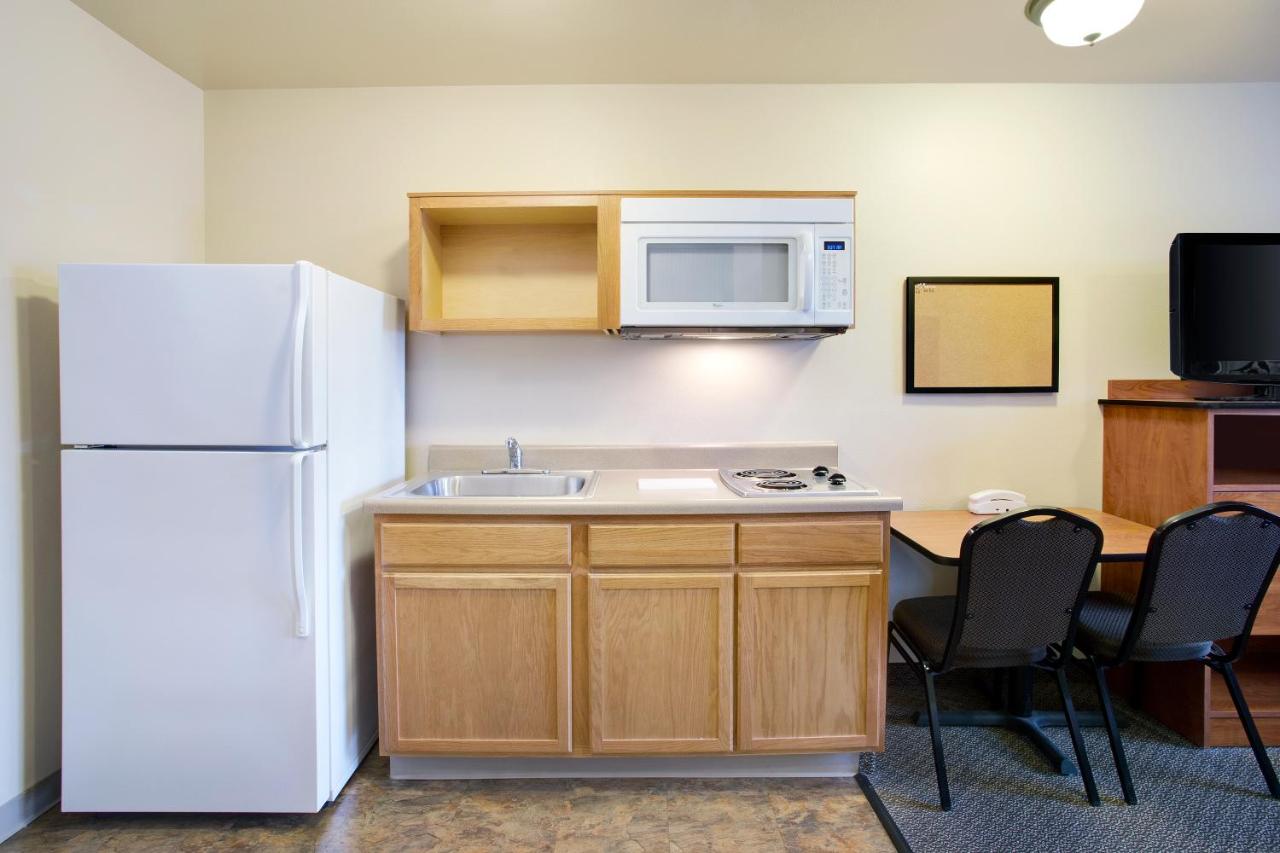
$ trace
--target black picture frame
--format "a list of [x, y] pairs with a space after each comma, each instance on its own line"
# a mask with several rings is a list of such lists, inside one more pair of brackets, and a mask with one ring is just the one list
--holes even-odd
[[[937, 276], [933, 277], [908, 277], [905, 282], [905, 393], [914, 394], [1006, 394], [1058, 393], [1059, 389], [1059, 303], [1060, 279], [1056, 277], [1034, 276], [1010, 277], [976, 277]], [[931, 386], [917, 387], [914, 360], [916, 331], [915, 326], [915, 297], [917, 284], [961, 285], [970, 284], [993, 285], [1017, 285], [1042, 284], [1051, 286], [1051, 383], [1041, 386], [959, 386], [951, 387]]]

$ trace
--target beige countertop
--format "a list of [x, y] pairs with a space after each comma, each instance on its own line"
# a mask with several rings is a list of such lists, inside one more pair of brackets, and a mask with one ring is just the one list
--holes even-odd
[[[474, 468], [466, 472], [438, 471], [394, 487], [365, 500], [365, 507], [375, 514], [534, 515], [686, 515], [865, 512], [901, 511], [903, 499], [893, 496], [846, 496], [790, 494], [774, 497], [739, 497], [721, 482], [717, 468], [602, 468], [593, 488], [581, 496], [563, 497], [425, 497], [408, 494], [427, 480], [452, 473], [475, 473]], [[659, 482], [656, 488], [641, 488], [640, 480], [709, 480], [710, 488], [667, 488]]]

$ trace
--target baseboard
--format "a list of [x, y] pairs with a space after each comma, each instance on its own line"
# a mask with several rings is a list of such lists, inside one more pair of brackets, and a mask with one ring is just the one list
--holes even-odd
[[796, 777], [853, 777], [858, 771], [858, 753], [853, 753], [803, 755], [647, 756], [520, 757], [514, 758], [393, 756], [390, 760], [390, 777], [399, 780], [519, 779], [524, 778], [773, 778]]
[[0, 805], [0, 843], [15, 834], [58, 803], [60, 798], [60, 771], [56, 771], [25, 791]]

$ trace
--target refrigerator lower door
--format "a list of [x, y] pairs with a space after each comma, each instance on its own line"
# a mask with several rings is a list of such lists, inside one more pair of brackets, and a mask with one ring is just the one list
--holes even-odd
[[63, 733], [62, 806], [66, 811], [315, 812], [330, 798], [327, 621], [327, 588], [324, 565], [325, 515], [315, 510], [326, 490], [326, 452], [267, 452], [86, 449], [63, 451]]
[[67, 264], [59, 267], [61, 431], [63, 445], [309, 447], [326, 444], [327, 272], [302, 261], [296, 264], [224, 265]]

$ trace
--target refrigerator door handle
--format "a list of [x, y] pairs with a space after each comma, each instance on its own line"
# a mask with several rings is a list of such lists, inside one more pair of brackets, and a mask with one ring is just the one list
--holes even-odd
[[294, 307], [291, 370], [291, 395], [290, 436], [292, 447], [299, 448], [306, 446], [306, 432], [304, 425], [303, 377], [305, 348], [305, 336], [309, 306], [311, 299], [311, 278], [309, 265], [299, 264], [297, 268], [297, 284], [296, 303]]
[[295, 635], [300, 638], [308, 637], [310, 633], [310, 609], [306, 586], [304, 526], [303, 521], [304, 504], [303, 495], [303, 466], [311, 453], [296, 454], [291, 461], [292, 470], [291, 509], [291, 558], [293, 590], [295, 602]]

